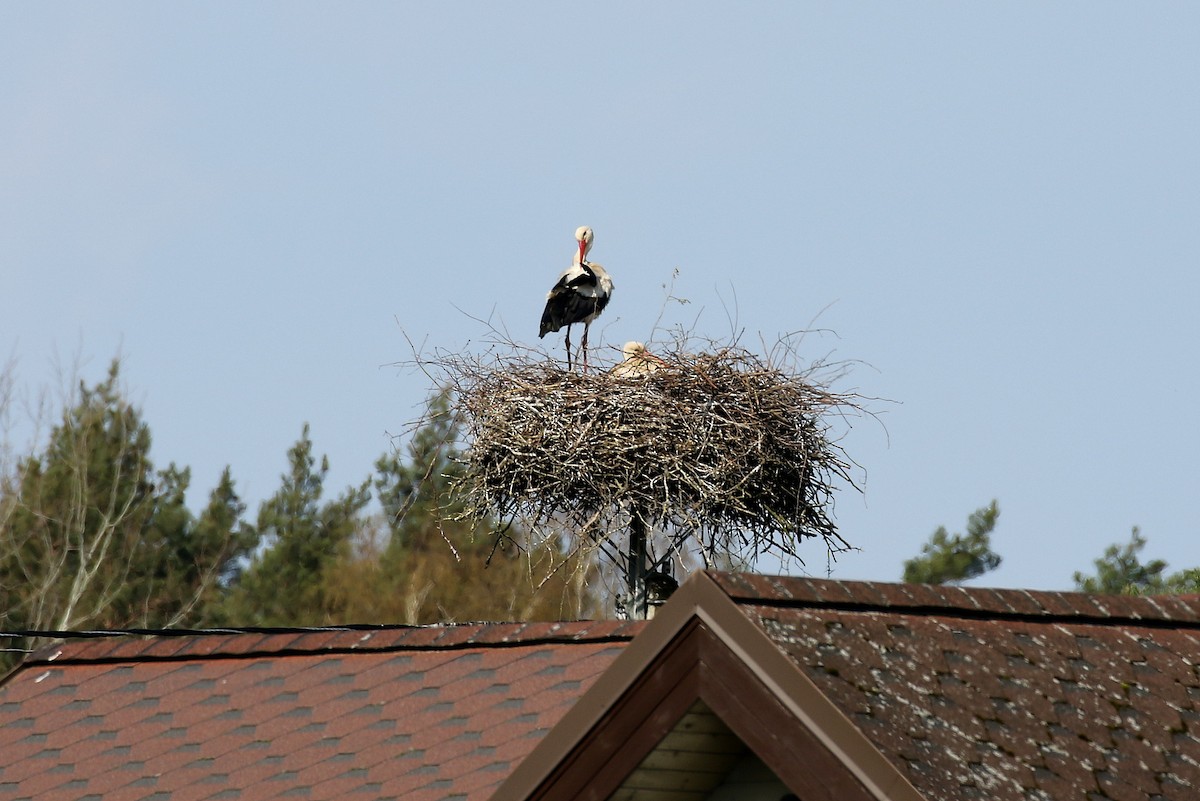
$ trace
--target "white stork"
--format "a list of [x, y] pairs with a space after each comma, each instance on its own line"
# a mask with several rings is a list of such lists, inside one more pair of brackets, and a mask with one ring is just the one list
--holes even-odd
[[568, 369], [571, 365], [570, 325], [582, 321], [584, 328], [581, 346], [584, 360], [584, 371], [588, 366], [587, 355], [588, 335], [590, 324], [604, 309], [609, 302], [614, 286], [612, 280], [602, 266], [586, 261], [586, 257], [591, 248], [594, 236], [591, 227], [581, 226], [575, 233], [578, 249], [571, 266], [562, 272], [557, 282], [547, 295], [547, 301], [541, 320], [539, 338], [543, 338], [548, 332], [556, 332], [567, 326], [566, 345]]
[[629, 341], [622, 347], [623, 361], [615, 365], [610, 371], [611, 375], [622, 378], [641, 378], [649, 375], [667, 364], [664, 361], [648, 351], [643, 343], [636, 341]]

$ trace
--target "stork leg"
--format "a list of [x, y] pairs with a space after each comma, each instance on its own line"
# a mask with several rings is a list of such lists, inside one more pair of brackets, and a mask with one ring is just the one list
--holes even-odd
[[585, 321], [585, 326], [581, 345], [583, 357], [583, 371], [584, 373], [588, 372], [588, 334], [590, 326], [590, 321]]
[[572, 353], [570, 339], [570, 325], [566, 325], [565, 345], [567, 362], [568, 372], [571, 372], [572, 368]]

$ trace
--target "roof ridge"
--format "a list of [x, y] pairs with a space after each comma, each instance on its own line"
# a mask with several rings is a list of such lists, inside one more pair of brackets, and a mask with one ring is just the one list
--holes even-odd
[[[265, 634], [357, 631], [381, 631], [503, 625], [511, 625], [525, 621], [457, 621], [442, 623], [418, 624], [364, 623], [317, 626], [222, 626], [207, 628], [144, 628], [134, 627], [122, 628], [57, 630], [53, 629], [9, 630], [0, 631], [0, 637], [16, 638], [22, 637], [87, 638], [136, 635], [147, 636], [190, 636], [216, 634], [243, 634], [248, 633]], [[595, 621], [557, 621], [564, 623], [583, 623]]]
[[1020, 620], [1047, 623], [1085, 621], [1101, 625], [1200, 627], [1200, 595], [1134, 596], [1100, 595], [1065, 591], [968, 587], [787, 577], [771, 577], [754, 574], [711, 572], [711, 577], [735, 603], [781, 608], [825, 608], [846, 611], [880, 611], [956, 617], [968, 619]]
[[[546, 644], [574, 644], [628, 642], [640, 629], [642, 624], [623, 621], [562, 621], [554, 622], [503, 622], [460, 624], [397, 625], [373, 624], [313, 628], [303, 627], [191, 630], [115, 630], [100, 632], [69, 632], [72, 642], [51, 644], [35, 650], [23, 664], [59, 664], [242, 659], [270, 656], [328, 655], [371, 652], [446, 651], [485, 647], [491, 648], [524, 647]], [[44, 631], [41, 636], [54, 635]]]
[[948, 617], [969, 620], [1020, 621], [1048, 624], [1063, 623], [1087, 623], [1095, 625], [1119, 627], [1124, 626], [1136, 626], [1148, 628], [1179, 628], [1200, 629], [1200, 621], [1187, 618], [1155, 617], [1146, 617], [1135, 614], [1122, 615], [1116, 614], [1006, 612], [998, 610], [976, 609], [946, 605], [884, 604], [861, 602], [841, 602], [833, 601], [801, 604], [781, 599], [770, 599], [733, 597], [735, 604], [771, 608], [816, 608], [852, 612], [885, 612], [934, 617]]

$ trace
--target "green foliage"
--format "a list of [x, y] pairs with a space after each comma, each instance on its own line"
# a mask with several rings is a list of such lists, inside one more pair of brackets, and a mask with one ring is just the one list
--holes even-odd
[[464, 505], [454, 492], [454, 481], [461, 473], [458, 423], [451, 411], [449, 393], [442, 391], [430, 399], [424, 420], [407, 446], [407, 460], [385, 455], [376, 462], [375, 488], [381, 501], [386, 542], [381, 542], [379, 526], [366, 529], [354, 552], [331, 573], [328, 584], [335, 596], [342, 619], [361, 621], [379, 619], [411, 623], [463, 620], [557, 619], [579, 616], [598, 607], [596, 593], [590, 589], [596, 580], [595, 566], [580, 555], [566, 556], [551, 545], [522, 548], [527, 539], [520, 531], [510, 529], [500, 544], [487, 524], [477, 528], [456, 518]]
[[[289, 469], [278, 492], [261, 506], [256, 527], [267, 545], [235, 579], [223, 610], [223, 620], [232, 625], [324, 625], [338, 623], [424, 623], [455, 620], [557, 619], [591, 607], [589, 563], [578, 557], [568, 558], [545, 546], [525, 553], [515, 545], [520, 534], [509, 532], [511, 539], [500, 548], [489, 531], [478, 531], [455, 518], [462, 505], [452, 487], [459, 470], [459, 430], [445, 392], [431, 398], [424, 421], [406, 447], [406, 459], [397, 454], [379, 457], [373, 477], [328, 503], [322, 500], [328, 464], [323, 457], [318, 468], [307, 427], [289, 454]], [[383, 510], [376, 516], [365, 513], [372, 484]]]
[[329, 469], [328, 458], [323, 456], [318, 469], [313, 455], [309, 427], [305, 424], [300, 439], [289, 452], [289, 472], [283, 475], [281, 488], [260, 507], [256, 529], [269, 544], [251, 563], [236, 583], [223, 615], [234, 625], [325, 625], [333, 622], [324, 588], [325, 572], [341, 557], [348, 553], [351, 541], [358, 527], [360, 514], [370, 499], [369, 482], [348, 489], [338, 498], [322, 503], [325, 479]]
[[[423, 424], [414, 433], [406, 449], [409, 461], [403, 462], [394, 454], [386, 454], [377, 459], [374, 483], [390, 533], [388, 552], [393, 559], [407, 551], [425, 551], [442, 541], [441, 534], [448, 522], [462, 510], [462, 504], [451, 494], [451, 484], [462, 472], [458, 442], [461, 431], [451, 411], [449, 393], [443, 389], [429, 400]], [[460, 534], [463, 526], [453, 526]]]
[[[119, 361], [113, 361], [105, 379], [91, 387], [81, 383], [78, 392], [51, 430], [43, 447], [20, 457], [0, 478], [0, 625], [9, 630], [38, 630], [95, 627], [162, 627], [203, 621], [214, 602], [219, 581], [254, 545], [253, 537], [237, 526], [238, 504], [227, 469], [210, 507], [197, 521], [184, 503], [191, 473], [172, 464], [157, 474], [150, 459], [151, 434], [139, 411], [126, 400], [119, 386]], [[234, 517], [223, 520], [215, 513], [220, 504], [232, 505]]]
[[994, 530], [999, 514], [997, 501], [993, 500], [989, 506], [978, 509], [969, 516], [966, 534], [949, 535], [945, 527], [939, 527], [927, 543], [922, 546], [921, 555], [904, 562], [903, 581], [910, 583], [943, 584], [964, 582], [995, 569], [1001, 562], [1001, 557], [990, 549], [990, 534]]
[[1114, 544], [1107, 547], [1102, 558], [1094, 560], [1096, 575], [1089, 576], [1077, 571], [1073, 577], [1077, 591], [1093, 593], [1114, 594], [1136, 594], [1143, 595], [1200, 592], [1200, 568], [1190, 568], [1171, 574], [1165, 574], [1168, 564], [1165, 560], [1156, 559], [1143, 564], [1140, 554], [1147, 542], [1136, 525], [1132, 530], [1130, 541], [1122, 545]]
[[[451, 489], [459, 469], [458, 431], [445, 393], [431, 398], [426, 422], [415, 433], [403, 456], [380, 457], [374, 475], [332, 499], [326, 498], [327, 458], [316, 458], [308, 425], [288, 454], [288, 468], [276, 493], [262, 503], [252, 526], [227, 467], [199, 515], [188, 510], [189, 469], [172, 464], [158, 472], [150, 461], [150, 429], [119, 388], [119, 363], [114, 361], [106, 378], [93, 386], [81, 384], [40, 448], [4, 464], [0, 476], [0, 626], [7, 630], [248, 625], [320, 625], [347, 621], [384, 623], [572, 616], [593, 608], [588, 562], [545, 548], [522, 552], [517, 531], [500, 547], [489, 531], [481, 534], [454, 519], [461, 506]], [[366, 511], [374, 485], [384, 511], [376, 516]], [[5, 387], [12, 377], [0, 372]]]
[[16, 475], [9, 477], [11, 490], [0, 572], [6, 577], [2, 600], [7, 626], [71, 627], [87, 622], [94, 625], [127, 625], [139, 619], [137, 601], [146, 594], [125, 579], [153, 555], [141, 546], [141, 535], [150, 528], [157, 502], [152, 465], [149, 459], [150, 435], [135, 409], [125, 402], [117, 388], [119, 365], [114, 361], [106, 379], [92, 388], [80, 385], [78, 398], [51, 430], [44, 450], [17, 461]]
[[[224, 625], [224, 598], [228, 588], [240, 574], [244, 563], [260, 542], [258, 531], [243, 520], [246, 507], [235, 490], [230, 468], [226, 467], [210, 496], [208, 504], [191, 527], [189, 537], [174, 540], [172, 547], [179, 570], [175, 580], [196, 590], [194, 611], [185, 618], [190, 626]], [[215, 570], [203, 571], [200, 566], [214, 564]]]
[[1200, 594], [1200, 568], [1189, 568], [1169, 575], [1165, 578], [1163, 588], [1165, 593], [1180, 594]]

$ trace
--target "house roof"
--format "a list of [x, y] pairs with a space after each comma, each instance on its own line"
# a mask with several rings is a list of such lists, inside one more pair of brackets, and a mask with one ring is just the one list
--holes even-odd
[[[1200, 796], [1200, 597], [1091, 596], [1069, 593], [951, 588], [710, 573], [692, 578], [499, 789], [497, 797], [527, 799], [604, 798], [649, 760], [671, 717], [696, 696], [709, 705], [800, 799], [1057, 799], [1182, 801]], [[675, 706], [653, 694], [673, 684], [690, 688]], [[600, 745], [629, 730], [650, 732], [644, 739], [627, 733], [605, 755]]]
[[484, 799], [615, 658], [642, 624], [604, 623], [503, 624], [115, 638], [74, 641], [39, 651], [0, 685], [0, 799], [98, 799], [105, 797], [160, 800], [306, 798]]
[[[104, 639], [70, 643], [41, 651], [0, 684], [0, 797], [6, 798], [128, 799], [307, 798], [503, 799], [507, 801], [716, 797], [734, 759], [749, 751], [801, 801], [1042, 800], [1180, 801], [1200, 797], [1200, 597], [1126, 597], [832, 581], [704, 572], [691, 577], [647, 624], [605, 623], [513, 624]], [[720, 740], [716, 751], [697, 734]]]
[[744, 575], [718, 575], [712, 578], [739, 607], [926, 797], [950, 799], [1196, 799], [1200, 790], [1200, 596], [1141, 597], [777, 579]]

